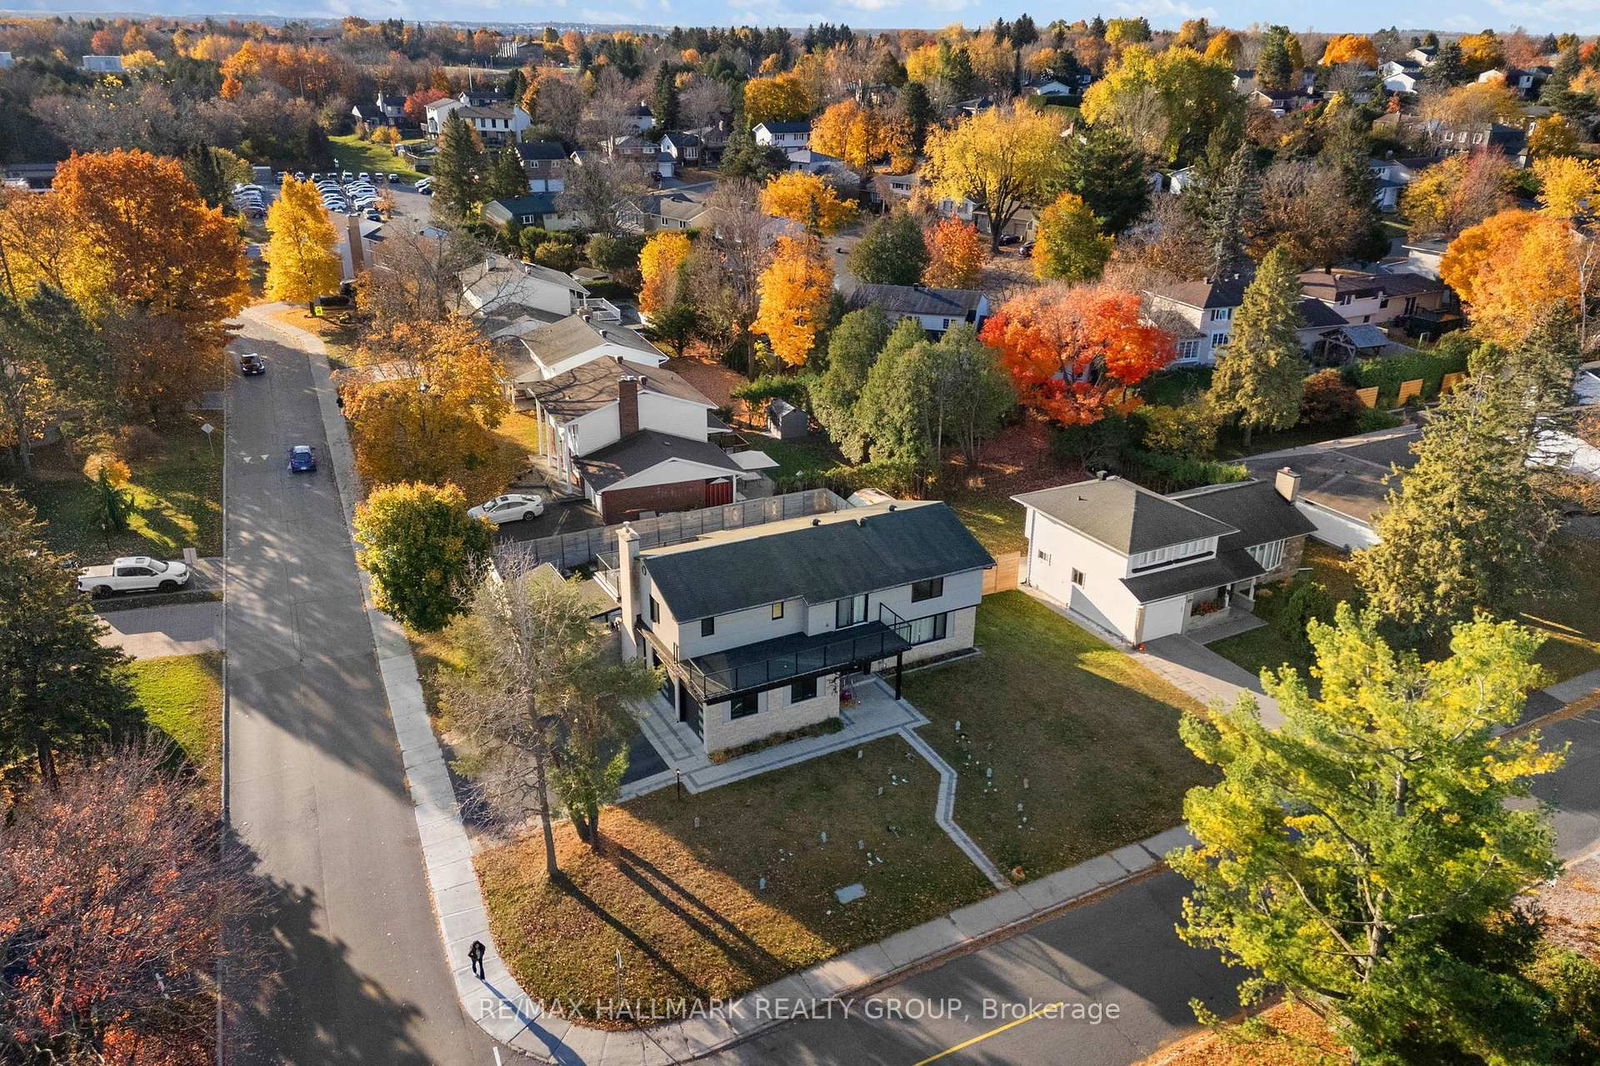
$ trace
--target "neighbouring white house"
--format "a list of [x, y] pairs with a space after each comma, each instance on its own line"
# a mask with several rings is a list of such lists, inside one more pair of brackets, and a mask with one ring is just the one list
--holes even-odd
[[87, 55], [82, 57], [81, 68], [85, 71], [95, 73], [124, 73], [123, 57], [119, 55]]
[[518, 368], [518, 374], [512, 378], [513, 384], [521, 383], [520, 376], [530, 370], [536, 372], [541, 380], [548, 380], [596, 359], [618, 359], [650, 367], [658, 367], [667, 361], [667, 356], [634, 330], [596, 316], [590, 310], [583, 310], [551, 324], [541, 326], [520, 335], [519, 339], [527, 354], [529, 366]]
[[[1231, 341], [1234, 317], [1241, 305], [1248, 278], [1230, 277], [1213, 280], [1180, 282], [1144, 291], [1147, 318], [1174, 334], [1177, 353], [1175, 363], [1181, 365], [1213, 365], [1220, 353]], [[1314, 351], [1329, 331], [1345, 324], [1341, 316], [1314, 300], [1302, 299], [1300, 306], [1302, 323], [1296, 334], [1308, 353]]]
[[634, 132], [641, 134], [655, 128], [656, 122], [652, 109], [646, 102], [641, 100], [630, 109], [627, 115], [627, 123]]
[[529, 113], [518, 105], [504, 103], [472, 102], [485, 98], [464, 92], [458, 96], [435, 101], [426, 106], [424, 129], [429, 138], [437, 140], [451, 114], [459, 114], [477, 132], [484, 145], [497, 146], [517, 143], [522, 132], [533, 124]]
[[1251, 610], [1259, 584], [1291, 578], [1300, 564], [1306, 535], [1315, 527], [1295, 507], [1299, 476], [1283, 471], [1272, 482], [1249, 480], [1165, 496], [1115, 476], [1092, 479], [1012, 497], [1025, 508], [1028, 548], [1023, 567], [1023, 582], [1131, 645], [1187, 632], [1225, 620], [1235, 609]]
[[659, 366], [616, 357], [591, 359], [548, 379], [534, 366], [511, 369], [515, 408], [537, 420], [540, 460], [554, 479], [586, 498], [608, 524], [659, 512], [697, 509], [741, 500], [740, 484], [762, 478], [761, 471], [779, 465], [760, 451], [728, 451], [712, 439], [732, 431], [716, 415], [716, 404], [683, 378]]
[[1389, 92], [1408, 94], [1415, 94], [1420, 80], [1419, 71], [1401, 69], [1391, 73], [1382, 75], [1382, 84], [1384, 89]]
[[552, 322], [574, 314], [584, 308], [589, 298], [589, 290], [572, 276], [554, 269], [513, 259], [496, 253], [488, 253], [484, 260], [460, 272], [456, 277], [462, 288], [462, 301], [474, 312], [485, 316], [524, 312], [541, 315]]
[[1431, 65], [1437, 57], [1438, 51], [1437, 46], [1420, 46], [1407, 51], [1405, 58], [1416, 63], [1423, 68]]
[[1378, 543], [1374, 521], [1386, 506], [1390, 492], [1398, 489], [1401, 476], [1417, 462], [1410, 448], [1420, 435], [1420, 428], [1409, 424], [1384, 433], [1363, 435], [1297, 450], [1290, 454], [1257, 460], [1245, 459], [1244, 464], [1254, 478], [1277, 478], [1287, 470], [1298, 479], [1294, 503], [1300, 514], [1313, 525], [1309, 536], [1342, 550], [1356, 550]]
[[806, 121], [767, 121], [756, 124], [752, 129], [753, 138], [758, 145], [776, 147], [784, 150], [808, 147], [812, 125]]
[[936, 501], [890, 502], [704, 535], [683, 543], [644, 550], [631, 526], [620, 529], [616, 579], [621, 607], [624, 655], [644, 657], [667, 674], [661, 693], [675, 719], [688, 725], [711, 754], [838, 718], [851, 678], [875, 670], [892, 670], [898, 696], [900, 666], [971, 649], [984, 572], [994, 561], [946, 504]]
[[987, 294], [976, 290], [937, 288], [920, 285], [869, 284], [856, 282], [844, 292], [846, 307], [853, 310], [871, 306], [881, 308], [885, 313], [891, 326], [906, 318], [915, 318], [931, 336], [938, 337], [954, 326], [965, 323], [980, 329], [989, 316], [990, 308]]

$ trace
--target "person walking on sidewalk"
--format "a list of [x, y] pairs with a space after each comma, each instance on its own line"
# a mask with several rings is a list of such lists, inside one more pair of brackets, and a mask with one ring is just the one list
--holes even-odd
[[485, 970], [483, 962], [486, 951], [485, 945], [480, 941], [474, 940], [469, 948], [468, 956], [471, 963], [473, 975], [480, 980], [485, 979]]

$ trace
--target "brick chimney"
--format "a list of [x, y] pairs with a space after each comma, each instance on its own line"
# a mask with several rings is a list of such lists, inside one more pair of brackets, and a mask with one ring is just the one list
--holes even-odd
[[618, 379], [618, 411], [620, 436], [626, 437], [638, 431], [640, 427], [639, 422], [638, 394], [640, 379], [633, 375], [624, 375]]
[[1278, 493], [1288, 502], [1292, 504], [1297, 501], [1301, 476], [1290, 467], [1286, 466], [1275, 473], [1275, 487]]

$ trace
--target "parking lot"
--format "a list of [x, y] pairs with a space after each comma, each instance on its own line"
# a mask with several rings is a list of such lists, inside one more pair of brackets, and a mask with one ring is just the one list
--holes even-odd
[[503, 544], [529, 541], [562, 534], [597, 528], [604, 524], [599, 514], [580, 499], [566, 502], [547, 503], [544, 513], [536, 518], [506, 524], [499, 527], [497, 541]]

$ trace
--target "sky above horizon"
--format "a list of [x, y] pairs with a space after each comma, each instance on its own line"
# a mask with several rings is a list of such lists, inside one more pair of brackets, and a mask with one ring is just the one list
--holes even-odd
[[[388, 18], [435, 21], [445, 14], [453, 21], [520, 23], [539, 21], [647, 25], [720, 25], [737, 24], [803, 26], [825, 21], [865, 28], [939, 27], [958, 21], [977, 27], [999, 16], [1010, 19], [1027, 9], [1001, 0], [777, 0], [771, 3], [748, 0], [546, 0], [538, 6], [506, 0], [468, 0], [445, 9], [425, 0], [218, 0], [209, 8], [190, 0], [145, 0], [141, 3], [45, 0], [0, 0], [0, 9], [53, 15], [65, 7], [80, 13], [137, 11], [161, 15], [258, 15], [313, 19], [358, 15], [373, 20]], [[1099, 13], [1106, 17], [1145, 15], [1156, 28], [1175, 28], [1185, 19], [1204, 16], [1217, 25], [1245, 27], [1255, 23], [1282, 22], [1297, 30], [1333, 32], [1369, 31], [1393, 25], [1405, 30], [1473, 31], [1489, 26], [1502, 29], [1521, 26], [1530, 32], [1600, 33], [1600, 0], [1548, 0], [1534, 5], [1506, 0], [1461, 0], [1448, 4], [1433, 0], [1351, 0], [1336, 5], [1245, 0], [1224, 4], [1174, 0], [1108, 0], [1102, 6], [1064, 10], [1045, 7], [1031, 12], [1040, 26], [1056, 17], [1074, 19]]]

